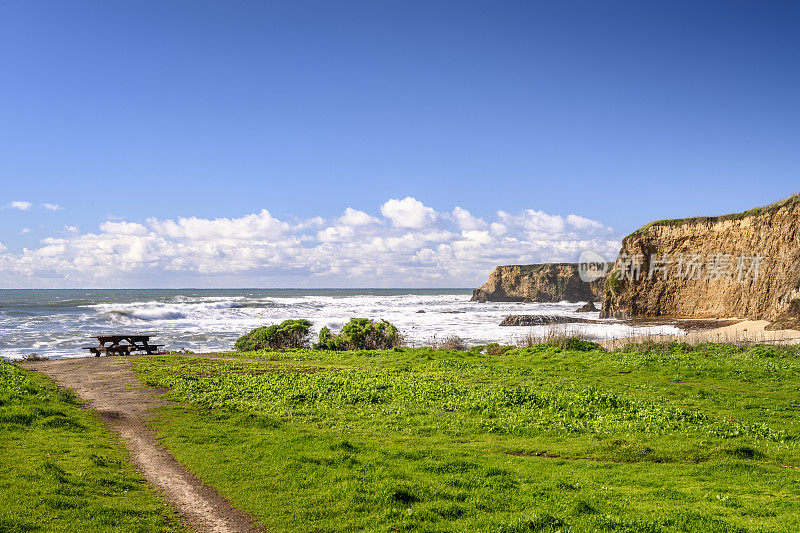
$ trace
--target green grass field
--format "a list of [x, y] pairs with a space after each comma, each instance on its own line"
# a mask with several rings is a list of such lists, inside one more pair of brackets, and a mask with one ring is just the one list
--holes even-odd
[[550, 345], [514, 350], [503, 355], [411, 349], [364, 352], [253, 352], [239, 355], [256, 360], [225, 361], [169, 356], [142, 359], [136, 370], [146, 384], [171, 388], [168, 397], [184, 405], [164, 407], [157, 424], [165, 445], [192, 470], [273, 531], [724, 531], [800, 531], [800, 423], [795, 417], [800, 400], [800, 363], [797, 349], [674, 345], [638, 352], [566, 351]]
[[83, 409], [73, 397], [34, 372], [25, 371], [0, 359], [0, 532], [51, 531], [77, 532], [116, 531], [165, 532], [183, 530], [158, 498], [137, 474], [125, 451], [97, 417]]

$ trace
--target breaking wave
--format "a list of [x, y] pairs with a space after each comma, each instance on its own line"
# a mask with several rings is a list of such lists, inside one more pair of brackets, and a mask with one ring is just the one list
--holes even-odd
[[196, 352], [230, 350], [239, 336], [256, 327], [278, 323], [289, 318], [305, 318], [311, 321], [316, 332], [324, 326], [336, 331], [352, 317], [364, 317], [389, 320], [401, 330], [411, 346], [427, 345], [434, 337], [440, 339], [453, 335], [461, 337], [469, 344], [512, 343], [529, 333], [545, 333], [544, 326], [520, 327], [501, 327], [500, 324], [507, 315], [545, 315], [558, 317], [577, 333], [597, 340], [626, 336], [663, 333], [680, 334], [680, 330], [671, 326], [632, 327], [615, 321], [598, 320], [598, 313], [575, 313], [578, 304], [505, 302], [480, 304], [468, 301], [472, 293], [466, 290], [178, 290], [82, 291], [0, 291], [0, 336], [4, 345], [0, 345], [0, 356], [15, 358], [34, 351], [52, 357], [86, 356], [81, 348], [95, 335], [119, 333], [151, 335], [168, 349], [188, 349]]
[[122, 322], [124, 323], [134, 321], [145, 322], [161, 320], [173, 320], [186, 318], [186, 315], [180, 312], [164, 309], [162, 310], [135, 309], [131, 310], [111, 310], [103, 312], [102, 315], [112, 322]]

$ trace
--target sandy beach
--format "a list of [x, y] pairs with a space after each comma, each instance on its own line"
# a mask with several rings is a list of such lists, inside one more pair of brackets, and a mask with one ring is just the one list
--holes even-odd
[[[789, 330], [769, 331], [765, 329], [771, 322], [763, 320], [741, 320], [731, 324], [731, 319], [704, 319], [696, 321], [686, 320], [680, 325], [689, 331], [684, 335], [655, 335], [604, 340], [599, 343], [605, 348], [611, 350], [635, 343], [679, 341], [691, 344], [698, 344], [707, 342], [741, 344], [776, 344], [784, 345], [800, 343], [800, 330]], [[698, 326], [703, 325], [698, 330], [691, 327], [693, 322], [697, 322]], [[720, 327], [707, 327], [714, 322], [720, 322]]]

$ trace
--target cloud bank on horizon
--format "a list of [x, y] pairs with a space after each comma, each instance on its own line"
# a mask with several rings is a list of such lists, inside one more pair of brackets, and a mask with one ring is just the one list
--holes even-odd
[[99, 232], [82, 233], [75, 227], [70, 227], [67, 236], [43, 238], [39, 247], [12, 252], [0, 243], [0, 285], [7, 288], [114, 287], [470, 287], [481, 284], [490, 270], [499, 264], [526, 264], [557, 261], [575, 262], [580, 252], [589, 248], [613, 260], [621, 244], [613, 230], [600, 222], [574, 214], [565, 217], [530, 209], [514, 214], [498, 211], [493, 221], [479, 218], [457, 205], [450, 212], [440, 212], [411, 197], [387, 200], [380, 208], [380, 217], [349, 207], [338, 217], [330, 219], [319, 217], [297, 220], [278, 220], [267, 209], [237, 218], [148, 218], [144, 224], [122, 220], [107, 220], [100, 225]]

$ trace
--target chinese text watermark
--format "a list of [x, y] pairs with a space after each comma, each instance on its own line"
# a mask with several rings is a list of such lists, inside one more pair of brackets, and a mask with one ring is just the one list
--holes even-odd
[[762, 255], [749, 256], [742, 254], [735, 256], [723, 253], [707, 254], [679, 254], [673, 257], [666, 254], [651, 254], [646, 264], [644, 254], [633, 254], [621, 253], [618, 258], [615, 266], [616, 276], [619, 281], [630, 280], [634, 282], [641, 280], [643, 276], [648, 280], [655, 279], [667, 280], [668, 278], [695, 281], [711, 281], [732, 280], [741, 283], [757, 280], [762, 260]]

